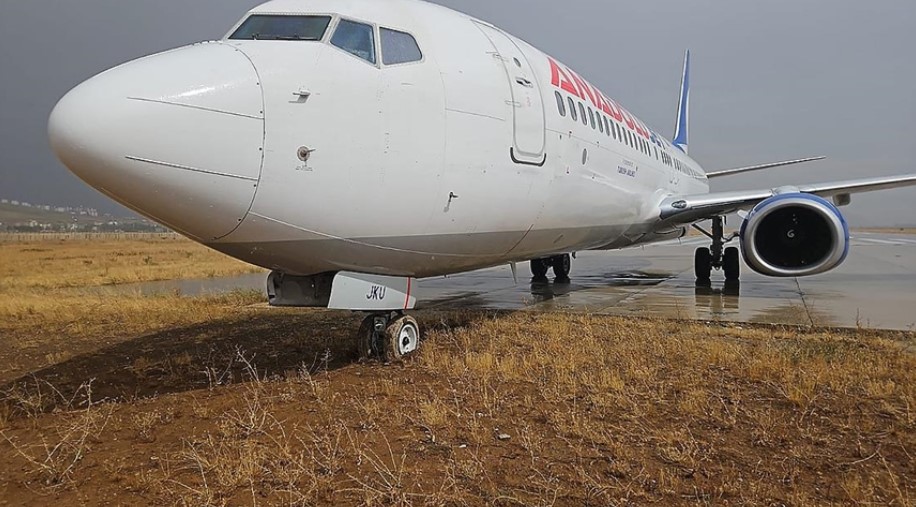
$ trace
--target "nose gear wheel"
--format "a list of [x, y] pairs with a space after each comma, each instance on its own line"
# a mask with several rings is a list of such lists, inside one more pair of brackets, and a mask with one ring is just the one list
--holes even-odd
[[419, 349], [421, 333], [418, 322], [412, 317], [396, 312], [391, 313], [371, 314], [362, 321], [358, 334], [360, 357], [370, 359], [378, 359], [384, 362], [389, 362], [403, 359], [415, 353]]

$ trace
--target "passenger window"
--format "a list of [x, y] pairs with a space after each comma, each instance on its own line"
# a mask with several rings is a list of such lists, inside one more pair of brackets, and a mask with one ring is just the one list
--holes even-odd
[[331, 44], [373, 64], [376, 64], [374, 37], [372, 26], [343, 19], [340, 22], [331, 40]]
[[589, 106], [588, 110], [590, 121], [591, 127], [594, 129], [592, 130], [596, 129], [596, 124], [595, 117], [593, 109]]
[[580, 101], [578, 104], [581, 119], [583, 124], [586, 125], [588, 124], [587, 114], [584, 106]]
[[394, 65], [403, 63], [416, 62], [422, 60], [422, 54], [418, 45], [414, 37], [410, 34], [385, 28], [380, 28], [380, 37], [383, 63], [386, 65]]
[[556, 99], [559, 113], [562, 117], [566, 117], [566, 110], [565, 103], [561, 94], [557, 91], [555, 94]]
[[568, 102], [571, 116], [574, 122], [578, 120], [576, 106], [572, 98], [568, 98]]
[[233, 40], [261, 40], [318, 41], [322, 39], [331, 20], [331, 16], [303, 16], [281, 15], [251, 15], [242, 24], [229, 38]]
[[599, 114], [597, 116], [597, 120], [598, 128], [601, 133], [605, 133], [604, 123], [602, 122], [603, 118], [604, 117]]
[[609, 137], [611, 136], [611, 123], [610, 125], [606, 117], [602, 117], [603, 119], [604, 126], [606, 135]]

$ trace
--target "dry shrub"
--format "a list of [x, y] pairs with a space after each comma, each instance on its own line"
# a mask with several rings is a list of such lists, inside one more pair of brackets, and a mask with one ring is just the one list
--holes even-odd
[[35, 442], [20, 442], [0, 430], [0, 433], [17, 454], [28, 463], [30, 473], [39, 476], [43, 486], [52, 489], [68, 485], [94, 442], [98, 442], [110, 419], [114, 406], [94, 404], [92, 397], [92, 383], [88, 382], [82, 385], [74, 398], [83, 408], [69, 414], [61, 421], [48, 427], [40, 425]]
[[342, 426], [333, 424], [317, 427], [289, 428], [275, 416], [275, 404], [289, 399], [290, 391], [298, 388], [297, 395], [309, 392], [319, 396], [322, 391], [306, 368], [285, 377], [270, 377], [260, 373], [252, 361], [240, 349], [235, 360], [245, 365], [242, 385], [237, 386], [241, 398], [236, 406], [215, 417], [216, 431], [184, 441], [182, 450], [170, 458], [173, 467], [166, 480], [159, 483], [161, 492], [185, 505], [223, 505], [243, 496], [253, 503], [280, 503], [288, 505], [311, 505], [334, 490], [333, 478], [340, 473], [344, 456], [343, 445], [350, 439]]

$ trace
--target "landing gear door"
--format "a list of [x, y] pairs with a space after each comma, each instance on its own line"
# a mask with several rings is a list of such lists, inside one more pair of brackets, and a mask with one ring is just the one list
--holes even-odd
[[505, 69], [511, 92], [510, 104], [513, 108], [514, 134], [513, 145], [510, 149], [510, 155], [516, 163], [541, 166], [546, 162], [545, 145], [545, 115], [541, 93], [537, 78], [527, 58], [514, 41], [502, 32], [488, 25], [475, 23], [491, 42], [495, 50], [494, 56], [500, 59]]

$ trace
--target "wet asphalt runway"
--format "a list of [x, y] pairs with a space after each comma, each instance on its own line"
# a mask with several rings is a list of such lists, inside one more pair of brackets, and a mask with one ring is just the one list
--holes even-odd
[[454, 309], [459, 308], [540, 311], [566, 311], [700, 320], [842, 327], [860, 327], [916, 331], [916, 236], [861, 233], [853, 233], [851, 252], [845, 263], [832, 272], [812, 277], [780, 279], [760, 276], [742, 264], [742, 280], [738, 287], [725, 287], [723, 274], [714, 272], [712, 288], [697, 288], [693, 272], [693, 250], [709, 243], [705, 238], [691, 237], [641, 248], [612, 252], [582, 252], [574, 259], [570, 283], [532, 282], [528, 265], [518, 265], [519, 283], [515, 285], [509, 266], [420, 282], [420, 308]]

